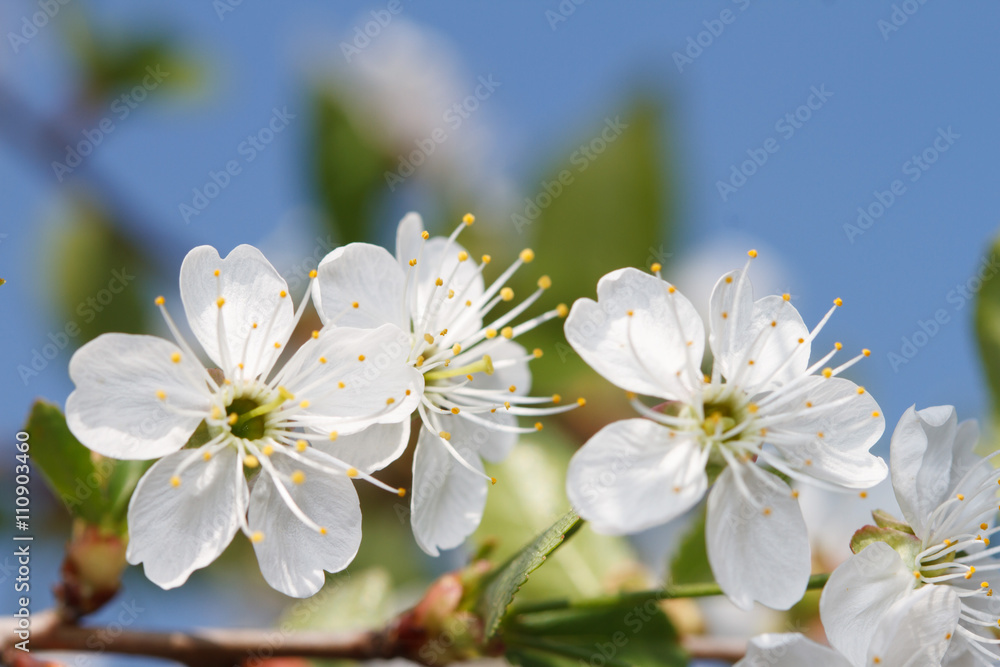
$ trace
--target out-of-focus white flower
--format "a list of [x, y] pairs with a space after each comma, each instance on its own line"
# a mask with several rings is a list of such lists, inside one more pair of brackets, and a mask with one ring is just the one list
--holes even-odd
[[[765, 463], [788, 475], [837, 488], [866, 488], [880, 482], [887, 472], [884, 462], [868, 452], [884, 431], [884, 419], [876, 402], [864, 389], [838, 375], [868, 354], [868, 350], [835, 368], [826, 366], [841, 344], [810, 366], [811, 343], [840, 303], [839, 299], [814, 330], [808, 330], [787, 294], [754, 300], [747, 272], [748, 266], [720, 277], [710, 301], [710, 345], [715, 359], [710, 377], [701, 373], [706, 328], [692, 305], [675, 287], [660, 278], [629, 268], [611, 272], [598, 282], [598, 301], [582, 298], [575, 303], [565, 325], [567, 340], [586, 362], [611, 382], [633, 394], [632, 404], [644, 419], [621, 420], [602, 429], [572, 458], [566, 487], [572, 504], [598, 531], [614, 534], [632, 533], [673, 519], [699, 502], [717, 474], [709, 499], [706, 533], [710, 563], [719, 585], [736, 605], [747, 610], [755, 600], [773, 608], [785, 610], [801, 598], [811, 571], [807, 531], [794, 493], [783, 480], [755, 463]], [[666, 401], [662, 409], [650, 409], [633, 395], [642, 393]]]
[[918, 411], [912, 407], [903, 415], [894, 432], [890, 447], [891, 478], [906, 523], [877, 516], [880, 525], [865, 527], [854, 540], [867, 545], [833, 572], [821, 599], [821, 612], [831, 643], [853, 660], [864, 654], [871, 640], [873, 629], [889, 607], [932, 587], [948, 591], [957, 601], [951, 625], [957, 622], [945, 665], [996, 664], [1000, 656], [995, 630], [1000, 622], [1000, 608], [989, 580], [1000, 567], [994, 557], [1000, 548], [990, 546], [990, 537], [999, 530], [994, 524], [1000, 471], [994, 467], [995, 455], [983, 459], [972, 451], [978, 440], [978, 427], [974, 419], [959, 423], [953, 406], [937, 406]]
[[[531, 378], [528, 361], [541, 355], [541, 349], [529, 352], [512, 340], [542, 323], [567, 313], [564, 304], [515, 326], [514, 322], [541, 297], [551, 283], [547, 276], [540, 277], [536, 291], [500, 316], [490, 315], [497, 306], [514, 300], [514, 291], [504, 285], [521, 266], [532, 261], [535, 253], [528, 249], [487, 288], [481, 275], [492, 259], [486, 254], [477, 263], [457, 241], [458, 234], [475, 220], [468, 214], [449, 238], [430, 237], [417, 214], [410, 213], [398, 224], [396, 257], [380, 246], [356, 242], [335, 250], [320, 263], [313, 294], [319, 316], [327, 326], [381, 327], [387, 324], [407, 332], [403, 364], [423, 377], [423, 390], [415, 407], [423, 424], [414, 455], [411, 523], [418, 545], [431, 556], [459, 545], [475, 530], [481, 519], [490, 478], [484, 474], [482, 460], [501, 461], [515, 444], [518, 435], [542, 428], [540, 421], [529, 427], [518, 426], [518, 416], [537, 417], [573, 409], [578, 403], [546, 407], [539, 405], [562, 400], [558, 397], [529, 397]], [[409, 431], [394, 436], [397, 457], [405, 449]], [[354, 441], [345, 439], [340, 444], [351, 447]]]
[[735, 667], [865, 667], [933, 667], [943, 664], [954, 664], [945, 660], [950, 638], [956, 627], [959, 600], [952, 592], [940, 589], [927, 588], [894, 605], [873, 629], [871, 641], [866, 652], [851, 659], [833, 649], [816, 643], [796, 633], [762, 635], [751, 639], [745, 656]]
[[[332, 451], [336, 437], [372, 426], [399, 429], [419, 400], [424, 381], [419, 374], [400, 364], [375, 369], [365, 356], [400, 344], [401, 331], [388, 324], [374, 331], [345, 328], [314, 333], [278, 371], [273, 369], [304, 309], [294, 311], [285, 282], [257, 249], [243, 244], [223, 259], [209, 246], [196, 247], [185, 257], [180, 274], [181, 297], [191, 330], [219, 371], [208, 371], [179, 332], [159, 296], [156, 300], [177, 343], [144, 335], [105, 334], [75, 352], [69, 370], [76, 387], [66, 404], [67, 422], [74, 435], [95, 452], [118, 459], [159, 459], [140, 480], [129, 506], [128, 562], [144, 564], [147, 577], [165, 589], [180, 586], [194, 570], [212, 563], [240, 528], [253, 542], [264, 577], [271, 586], [291, 596], [306, 597], [323, 587], [324, 571], [339, 572], [354, 558], [361, 538], [360, 509], [351, 478], [361, 475], [393, 493]], [[208, 440], [197, 447], [184, 448], [202, 423]], [[384, 452], [369, 457], [385, 460]]]

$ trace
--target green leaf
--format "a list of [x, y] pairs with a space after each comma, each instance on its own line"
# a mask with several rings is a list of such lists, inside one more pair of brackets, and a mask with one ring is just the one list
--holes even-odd
[[79, 346], [106, 332], [143, 333], [147, 330], [147, 314], [151, 309], [143, 297], [142, 275], [154, 263], [123, 236], [108, 220], [101, 210], [82, 200], [74, 200], [59, 228], [47, 242], [53, 268], [53, 288], [60, 313], [59, 331], [64, 332], [69, 345]]
[[[986, 279], [982, 283], [976, 302], [975, 323], [979, 346], [985, 372], [992, 395], [993, 414], [995, 422], [1000, 421], [1000, 280]], [[991, 257], [995, 257], [1000, 251], [1000, 240], [996, 240], [991, 249]]]
[[68, 429], [64, 416], [58, 407], [39, 399], [32, 407], [25, 429], [30, 436], [30, 456], [55, 494], [73, 514], [95, 524], [100, 523], [107, 508], [101, 484], [102, 474], [95, 465], [90, 451], [76, 439]]
[[692, 522], [677, 548], [677, 552], [670, 565], [670, 579], [672, 585], [714, 582], [714, 577], [708, 559], [705, 535], [706, 509], [704, 505]]
[[314, 121], [312, 149], [314, 187], [327, 223], [341, 243], [361, 241], [373, 242], [376, 212], [381, 197], [388, 192], [384, 174], [392, 169], [392, 162], [365, 134], [332, 93], [322, 92], [314, 95], [313, 114]]
[[151, 467], [154, 461], [114, 461], [114, 466], [110, 475], [107, 480], [105, 494], [107, 499], [106, 516], [113, 524], [124, 525], [129, 502], [133, 492], [141, 477]]
[[[670, 235], [669, 214], [673, 194], [662, 157], [664, 150], [660, 107], [640, 99], [626, 112], [594, 123], [590, 131], [563, 151], [542, 180], [551, 187], [536, 183], [526, 197], [535, 202], [548, 203], [531, 222], [529, 203], [511, 217], [512, 226], [524, 235], [524, 245], [534, 245], [539, 271], [548, 274], [554, 283], [545, 296], [546, 304], [571, 303], [579, 297], [595, 295], [597, 280], [610, 271], [629, 266], [647, 268], [655, 261], [667, 266]], [[537, 386], [544, 393], [566, 390], [562, 380], [567, 374], [583, 372], [586, 367], [563, 340], [561, 327], [541, 327], [534, 339], [547, 354], [532, 365]], [[536, 273], [533, 265], [518, 272], [515, 290], [526, 295], [535, 289]], [[557, 193], [553, 182], [561, 188]]]
[[486, 581], [477, 605], [477, 610], [484, 620], [484, 630], [487, 637], [493, 637], [507, 608], [531, 573], [539, 567], [552, 552], [562, 544], [566, 537], [570, 535], [579, 527], [581, 519], [571, 510], [491, 574]]
[[514, 615], [505, 621], [502, 629], [507, 658], [510, 662], [528, 667], [579, 667], [580, 663], [621, 667], [642, 666], [679, 667], [687, 664], [687, 656], [680, 646], [678, 635], [656, 599], [652, 597], [640, 603], [634, 600], [608, 600], [576, 603], [563, 608]]

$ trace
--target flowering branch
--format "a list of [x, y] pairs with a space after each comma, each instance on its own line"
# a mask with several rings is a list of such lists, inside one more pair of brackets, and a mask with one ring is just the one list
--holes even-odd
[[[33, 622], [35, 629], [31, 639], [32, 651], [71, 651], [86, 652], [101, 650], [111, 653], [165, 658], [193, 667], [228, 667], [252, 659], [285, 657], [359, 660], [405, 658], [425, 664], [435, 663], [421, 658], [418, 650], [427, 637], [413, 635], [416, 628], [406, 623], [405, 614], [383, 629], [335, 634], [330, 632], [306, 631], [283, 634], [276, 638], [273, 629], [207, 629], [194, 632], [167, 632], [119, 631], [110, 644], [101, 638], [115, 635], [106, 628], [83, 627], [62, 619], [52, 610], [39, 614]], [[740, 640], [700, 637], [688, 637], [683, 641], [684, 648], [692, 658], [736, 661], [743, 656], [746, 643]], [[5, 664], [13, 664], [19, 652], [5, 645], [2, 655]]]

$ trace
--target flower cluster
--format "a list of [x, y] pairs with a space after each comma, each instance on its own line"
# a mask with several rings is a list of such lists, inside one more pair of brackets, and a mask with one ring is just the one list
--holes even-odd
[[553, 399], [531, 397], [529, 362], [542, 351], [528, 352], [512, 339], [544, 322], [567, 313], [564, 305], [525, 321], [517, 321], [551, 283], [546, 276], [538, 280], [538, 291], [497, 317], [492, 309], [515, 298], [506, 281], [534, 256], [528, 249], [487, 288], [482, 275], [491, 257], [474, 262], [455, 239], [475, 219], [469, 214], [449, 238], [431, 238], [414, 213], [399, 224], [396, 258], [378, 246], [356, 243], [333, 251], [311, 275], [310, 294], [324, 326], [307, 338], [283, 364], [279, 364], [309, 300], [294, 308], [285, 281], [257, 249], [243, 244], [222, 259], [213, 247], [197, 247], [187, 255], [180, 270], [180, 293], [189, 327], [211, 364], [206, 369], [169, 314], [162, 296], [156, 299], [175, 342], [151, 336], [107, 333], [84, 346], [71, 359], [70, 374], [76, 386], [66, 403], [67, 423], [78, 439], [95, 452], [118, 459], [157, 460], [141, 479], [129, 504], [128, 562], [144, 565], [147, 577], [165, 589], [182, 585], [194, 570], [214, 562], [239, 530], [253, 542], [263, 576], [271, 586], [291, 596], [306, 597], [321, 589], [327, 572], [341, 571], [356, 555], [361, 539], [361, 514], [353, 479], [362, 479], [403, 497], [406, 491], [387, 486], [371, 475], [401, 456], [410, 439], [410, 420], [417, 413], [422, 423], [415, 453], [411, 521], [417, 543], [430, 554], [460, 545], [480, 522], [490, 480], [481, 460], [502, 461], [519, 435], [542, 426], [519, 427], [518, 416], [536, 417], [577, 407], [548, 404]]

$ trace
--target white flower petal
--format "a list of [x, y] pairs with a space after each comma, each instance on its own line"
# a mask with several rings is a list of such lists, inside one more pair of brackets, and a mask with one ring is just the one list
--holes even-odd
[[940, 665], [950, 646], [961, 612], [961, 600], [950, 586], [925, 586], [895, 603], [882, 619], [868, 649], [866, 665], [880, 665], [884, 667], [914, 667], [922, 665]]
[[405, 419], [399, 422], [387, 424], [376, 424], [356, 433], [345, 435], [339, 435], [335, 441], [314, 441], [313, 446], [353, 466], [362, 471], [370, 473], [382, 469], [400, 457], [405, 450], [410, 438], [410, 419]]
[[[248, 520], [251, 531], [260, 531], [264, 539], [253, 543], [261, 571], [269, 585], [287, 595], [299, 598], [311, 596], [320, 590], [325, 582], [324, 571], [333, 573], [343, 570], [354, 559], [361, 541], [361, 514], [358, 497], [349, 477], [316, 472], [284, 456], [273, 456], [272, 462], [277, 470], [288, 476], [302, 468], [306, 479], [300, 484], [280, 482], [263, 471], [255, 484], [250, 497]], [[284, 483], [294, 501], [304, 514], [328, 532], [322, 534], [305, 525], [293, 513], [275, 488], [276, 483]]]
[[411, 259], [416, 259], [420, 253], [420, 249], [423, 242], [421, 235], [424, 229], [422, 218], [418, 213], [408, 212], [401, 220], [397, 227], [396, 244], [396, 258], [399, 265], [405, 267]]
[[751, 316], [744, 329], [730, 331], [731, 342], [726, 355], [718, 359], [722, 375], [728, 380], [738, 379], [738, 384], [750, 394], [770, 390], [786, 384], [802, 375], [809, 366], [810, 346], [808, 339], [809, 331], [795, 307], [779, 296], [769, 296], [754, 302]]
[[934, 510], [952, 495], [958, 482], [979, 459], [972, 452], [978, 438], [978, 428], [973, 420], [958, 424], [955, 408], [951, 406], [936, 406], [917, 411], [912, 405], [901, 418], [892, 436], [890, 447], [892, 483], [901, 509], [906, 520], [919, 536], [926, 537], [927, 521]]
[[[210, 400], [204, 371], [197, 359], [190, 359], [173, 344], [157, 337], [125, 334], [104, 334], [83, 346], [73, 356], [69, 365], [69, 375], [77, 387], [66, 401], [66, 416], [68, 427], [79, 440], [95, 452], [118, 459], [151, 459], [161, 457], [183, 447], [209, 410]], [[181, 355], [179, 364], [171, 361], [174, 354]], [[188, 411], [194, 414], [179, 414], [169, 408]], [[159, 399], [156, 392], [163, 392], [165, 400]]]
[[818, 644], [797, 633], [757, 635], [748, 642], [746, 655], [733, 667], [802, 667], [807, 664], [813, 667], [852, 667], [848, 660], [831, 648]]
[[[130, 502], [128, 513], [129, 539], [126, 555], [128, 562], [134, 565], [143, 563], [146, 577], [166, 590], [182, 585], [193, 571], [210, 564], [222, 553], [238, 529], [240, 509], [246, 506], [248, 491], [235, 449], [226, 447], [205, 462], [197, 450], [183, 450], [165, 457], [153, 465], [140, 480]], [[183, 472], [177, 473], [178, 466], [192, 457], [196, 459]], [[180, 477], [180, 484], [176, 487], [171, 483], [174, 476]]]
[[315, 430], [355, 433], [375, 423], [395, 423], [408, 418], [418, 405], [423, 391], [423, 375], [406, 362], [409, 351], [409, 337], [393, 325], [387, 324], [375, 329], [362, 329], [347, 327], [325, 327], [318, 337], [305, 342], [283, 369], [283, 385], [294, 395], [297, 402], [308, 401], [307, 406], [298, 413]]
[[[451, 456], [438, 436], [425, 428], [421, 429], [414, 455], [411, 503], [411, 524], [416, 541], [423, 551], [433, 556], [439, 555], [440, 550], [458, 547], [479, 525], [486, 502], [488, 481], [466, 469]], [[483, 471], [481, 460], [474, 450], [456, 445], [456, 449], [476, 470]]]
[[[796, 392], [794, 400], [761, 409], [761, 416], [772, 419], [785, 414], [789, 418], [768, 427], [770, 441], [792, 468], [813, 477], [849, 488], [869, 488], [884, 480], [888, 471], [885, 461], [869, 452], [884, 432], [885, 422], [878, 404], [868, 391], [860, 391], [857, 385], [843, 378], [815, 376], [807, 380], [800, 393]], [[784, 440], [796, 440], [796, 444], [785, 444]], [[834, 401], [840, 404], [829, 407]]]
[[614, 271], [602, 277], [597, 286], [598, 301], [578, 299], [574, 304], [564, 326], [567, 341], [588, 364], [609, 381], [626, 390], [669, 399], [687, 398], [702, 382], [700, 367], [704, 346], [704, 327], [694, 307], [679, 291], [669, 292], [670, 283], [632, 268]]
[[755, 601], [774, 609], [787, 609], [800, 600], [806, 589], [811, 568], [808, 535], [799, 505], [790, 488], [780, 478], [753, 465], [729, 466], [721, 473], [708, 497], [706, 529], [706, 541], [709, 560], [717, 582], [733, 603], [748, 612]]
[[629, 419], [608, 424], [597, 433], [572, 457], [567, 474], [567, 493], [571, 503], [581, 516], [591, 522], [596, 531], [607, 534], [628, 534], [668, 522], [689, 509], [702, 498], [707, 487], [707, 478], [704, 469], [705, 461], [697, 441], [692, 435], [673, 431], [652, 421], [644, 419]]
[[912, 593], [916, 580], [901, 558], [887, 543], [875, 542], [847, 560], [833, 572], [822, 593], [820, 604], [821, 616], [829, 642], [855, 664], [864, 664], [868, 649], [880, 620], [894, 603]]
[[745, 351], [752, 341], [747, 335], [751, 325], [754, 307], [752, 285], [744, 270], [733, 270], [721, 277], [715, 285], [709, 303], [709, 344], [714, 356], [714, 362], [727, 378], [732, 377], [743, 358]]
[[[210, 358], [231, 378], [239, 363], [244, 363], [243, 376], [251, 378], [267, 373], [279, 355], [273, 344], [285, 345], [291, 334], [294, 322], [294, 310], [285, 281], [257, 248], [247, 245], [239, 245], [223, 260], [212, 246], [200, 246], [190, 251], [183, 261], [180, 272], [180, 291], [188, 321], [194, 334]], [[222, 308], [225, 336], [220, 335], [218, 299], [221, 295], [226, 300]], [[220, 339], [226, 351], [220, 351]]]
[[[470, 447], [489, 462], [498, 463], [505, 459], [518, 440], [518, 433], [506, 432], [468, 419], [465, 412], [458, 415], [444, 414], [436, 416], [441, 430], [451, 433], [451, 443], [456, 447]], [[512, 427], [517, 425], [516, 417], [507, 413], [502, 405], [496, 412], [476, 413], [475, 418], [503, 427]]]
[[318, 276], [313, 286], [313, 301], [323, 323], [364, 328], [373, 328], [387, 323], [395, 325], [405, 331], [410, 329], [408, 313], [404, 299], [406, 274], [389, 252], [380, 246], [364, 243], [352, 243], [328, 253], [318, 266]]
[[495, 370], [493, 374], [478, 373], [474, 375], [470, 387], [480, 390], [499, 390], [508, 391], [512, 385], [516, 388], [513, 394], [521, 396], [529, 394], [532, 384], [532, 378], [527, 351], [519, 343], [499, 337], [477, 346], [471, 351], [475, 356], [465, 357], [464, 354], [460, 360], [462, 364], [471, 363], [481, 358], [484, 353], [491, 357]]
[[[483, 279], [475, 261], [470, 258], [463, 262], [458, 259], [459, 253], [467, 253], [461, 245], [441, 237], [434, 237], [426, 241], [416, 269], [416, 285], [415, 302], [411, 302], [414, 329], [417, 334], [430, 333], [436, 336], [446, 328], [449, 333], [440, 339], [442, 345], [449, 346], [464, 339], [480, 330], [483, 324], [476, 306], [485, 291]], [[439, 287], [436, 283], [439, 277], [443, 283]], [[454, 294], [449, 299], [450, 289]]]

